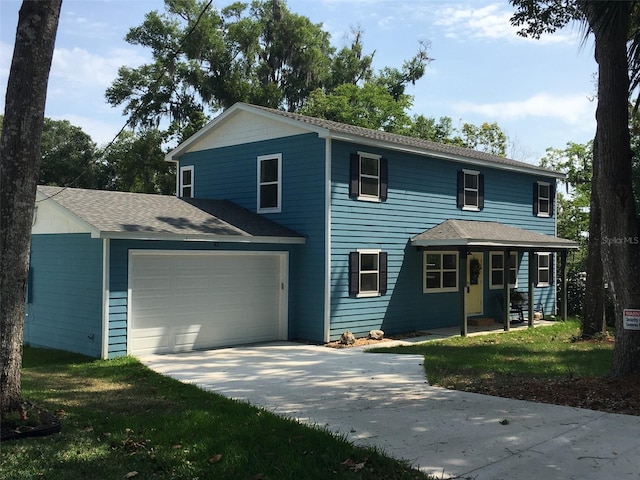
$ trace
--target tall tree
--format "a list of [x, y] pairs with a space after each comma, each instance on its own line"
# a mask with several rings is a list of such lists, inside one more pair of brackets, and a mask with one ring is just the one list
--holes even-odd
[[[640, 332], [623, 328], [623, 308], [640, 308], [640, 250], [634, 240], [640, 237], [640, 223], [637, 216], [633, 194], [628, 109], [628, 99], [630, 88], [629, 73], [630, 65], [627, 49], [636, 2], [596, 1], [510, 0], [517, 10], [511, 21], [517, 25], [524, 25], [523, 34], [538, 37], [544, 32], [552, 32], [574, 19], [580, 20], [595, 37], [595, 59], [598, 65], [598, 105], [596, 113], [597, 128], [594, 140], [592, 201], [591, 206], [590, 245], [600, 249], [604, 275], [609, 284], [614, 303], [616, 316], [616, 338], [611, 373], [617, 376], [640, 371]], [[602, 293], [595, 291], [587, 291], [587, 295]], [[588, 275], [596, 270], [588, 268]]]
[[590, 243], [584, 233], [600, 230], [600, 209], [591, 187], [592, 183], [593, 143], [582, 145], [570, 142], [564, 150], [554, 149], [547, 149], [547, 154], [541, 161], [541, 166], [553, 168], [566, 174], [567, 186], [572, 188], [571, 197], [566, 198], [558, 192], [558, 236], [576, 241], [580, 244], [579, 257], [572, 268], [581, 272], [588, 264], [585, 290], [589, 291], [598, 293], [586, 295], [581, 303], [581, 337], [589, 338], [606, 332], [605, 303], [605, 295], [603, 289], [603, 269], [599, 237]]
[[[289, 10], [284, 0], [255, 0], [250, 4], [235, 2], [219, 10], [210, 9], [203, 0], [165, 0], [166, 9], [163, 14], [154, 11], [147, 14], [143, 24], [130, 30], [126, 38], [128, 42], [150, 48], [154, 61], [134, 69], [122, 67], [118, 77], [106, 91], [107, 101], [114, 106], [122, 106], [132, 125], [139, 127], [157, 127], [166, 119], [173, 122], [171, 129], [174, 133], [185, 127], [192, 112], [199, 111], [207, 114], [226, 108], [239, 101], [298, 112], [304, 109], [308, 112], [332, 110], [330, 103], [340, 103], [349, 98], [361, 105], [384, 90], [401, 105], [386, 104], [374, 116], [390, 118], [388, 123], [396, 125], [404, 121], [395, 112], [405, 103], [405, 87], [421, 78], [429, 61], [425, 45], [421, 44], [418, 53], [399, 68], [384, 68], [376, 76], [371, 67], [374, 54], [363, 54], [362, 31], [354, 30], [351, 44], [338, 51], [330, 44], [330, 35], [319, 25]], [[337, 98], [330, 98], [335, 90]]]
[[107, 178], [105, 188], [111, 190], [145, 193], [170, 194], [175, 193], [175, 170], [172, 163], [164, 161], [164, 153], [162, 149], [163, 137], [157, 129], [150, 129], [136, 133], [127, 131], [123, 132], [104, 154], [103, 163], [104, 176]]
[[4, 413], [18, 409], [22, 401], [21, 386], [21, 376], [22, 350], [26, 287], [28, 274], [30, 235], [40, 163], [40, 150], [47, 88], [62, 0], [40, 0], [36, 1], [24, 1], [20, 9], [13, 56], [7, 86], [4, 120], [0, 142], [0, 386], [0, 411]]
[[82, 188], [97, 188], [101, 187], [99, 179], [100, 175], [100, 165], [96, 156], [96, 146], [89, 135], [83, 132], [81, 128], [73, 125], [68, 120], [53, 120], [49, 118], [45, 118], [42, 135], [41, 152], [41, 160], [39, 184], [75, 187]]

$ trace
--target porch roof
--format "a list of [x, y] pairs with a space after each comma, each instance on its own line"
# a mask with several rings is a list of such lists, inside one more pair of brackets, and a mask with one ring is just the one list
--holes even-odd
[[448, 247], [455, 246], [507, 248], [518, 250], [555, 250], [578, 249], [578, 243], [570, 240], [527, 230], [507, 225], [497, 222], [458, 220], [451, 219], [441, 223], [412, 238], [410, 245], [420, 247]]

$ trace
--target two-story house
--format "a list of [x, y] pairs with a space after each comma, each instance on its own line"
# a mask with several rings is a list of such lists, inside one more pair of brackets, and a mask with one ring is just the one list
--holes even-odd
[[530, 304], [540, 304], [547, 314], [556, 311], [555, 273], [561, 274], [567, 250], [576, 247], [575, 243], [557, 237], [554, 204], [556, 183], [563, 175], [547, 169], [480, 152], [240, 103], [230, 108], [166, 156], [177, 165], [177, 193], [176, 197], [39, 186], [32, 238], [31, 267], [25, 327], [25, 343], [66, 349], [105, 358], [128, 354], [179, 351], [281, 339], [301, 339], [322, 342], [334, 341], [346, 330], [360, 337], [377, 328], [389, 334], [456, 325], [465, 333], [468, 320], [484, 316], [508, 323], [510, 288], [528, 292]]

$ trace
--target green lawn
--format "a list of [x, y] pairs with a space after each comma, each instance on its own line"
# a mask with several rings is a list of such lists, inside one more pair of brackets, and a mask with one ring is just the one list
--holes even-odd
[[156, 374], [132, 358], [103, 361], [57, 351], [25, 348], [23, 363], [23, 394], [25, 398], [63, 417], [63, 432], [46, 437], [4, 442], [0, 449], [0, 477], [13, 480], [26, 479], [230, 479], [256, 480], [277, 479], [427, 479], [425, 475], [374, 450], [360, 448], [321, 429], [311, 428], [247, 405]]
[[612, 343], [604, 341], [598, 342], [577, 342], [576, 337], [581, 333], [578, 321], [572, 320], [566, 322], [558, 322], [553, 325], [501, 333], [454, 338], [424, 343], [417, 345], [375, 349], [376, 352], [417, 354], [423, 355], [426, 373], [429, 383], [437, 385], [452, 386], [457, 378], [471, 378], [503, 376], [527, 376], [539, 378], [547, 378], [568, 376], [583, 377], [604, 376], [611, 365], [612, 351]]

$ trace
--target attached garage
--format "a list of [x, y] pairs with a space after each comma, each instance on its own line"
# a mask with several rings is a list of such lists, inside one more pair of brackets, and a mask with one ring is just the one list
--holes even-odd
[[185, 198], [170, 196], [39, 186], [37, 194], [36, 212], [32, 229], [31, 278], [25, 322], [24, 341], [29, 345], [63, 349], [101, 358], [175, 352], [288, 339], [295, 322], [288, 319], [296, 304], [297, 284], [289, 285], [290, 271], [296, 271], [300, 248], [307, 240], [298, 233], [229, 201]]
[[287, 338], [287, 254], [268, 252], [223, 252], [141, 251], [131, 250], [129, 268], [129, 346], [131, 354], [166, 353], [275, 340]]

